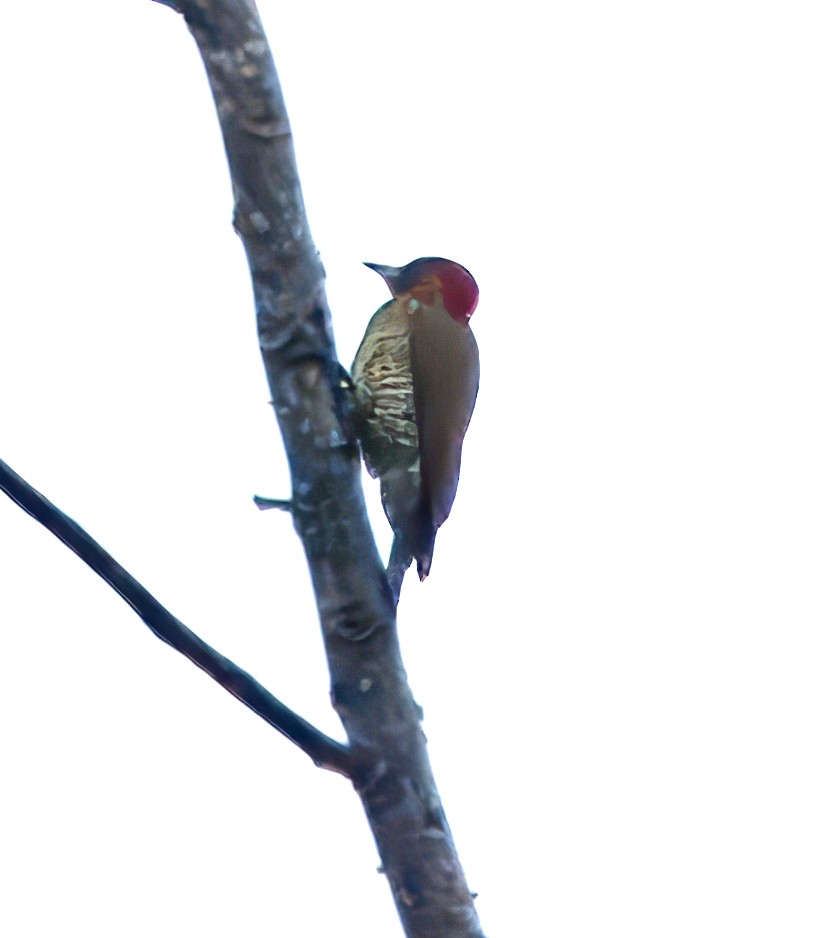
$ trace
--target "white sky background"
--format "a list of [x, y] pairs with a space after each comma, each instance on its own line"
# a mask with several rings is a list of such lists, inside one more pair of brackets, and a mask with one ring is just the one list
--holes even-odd
[[[829, 3], [552, 3], [492, 7], [471, 3], [283, 3], [261, 0], [292, 120], [310, 222], [325, 264], [340, 356], [347, 366], [386, 288], [361, 261], [401, 264], [426, 253], [450, 256], [473, 270], [483, 297], [472, 323], [482, 351], [482, 389], [465, 448], [461, 487], [425, 585], [409, 574], [401, 603], [401, 640], [450, 821], [488, 936], [827, 936], [834, 930], [834, 792], [832, 329], [834, 222], [834, 13]], [[178, 616], [309, 719], [338, 735], [302, 551], [286, 516], [255, 511], [251, 494], [287, 495], [287, 472], [260, 365], [245, 256], [231, 228], [231, 193], [212, 101], [195, 45], [176, 14], [151, 2], [49, 1], [4, 10], [0, 382], [1, 457], [84, 526]], [[147, 631], [120, 599], [38, 524], [0, 499], [0, 617], [3, 651], [0, 793], [0, 933], [16, 936], [393, 936], [399, 926], [357, 798]], [[389, 531], [371, 485], [370, 509], [386, 556]]]

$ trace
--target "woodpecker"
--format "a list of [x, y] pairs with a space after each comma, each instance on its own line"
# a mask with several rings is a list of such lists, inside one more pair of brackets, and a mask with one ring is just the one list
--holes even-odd
[[436, 532], [450, 513], [458, 485], [463, 440], [473, 411], [479, 384], [479, 349], [468, 322], [478, 303], [479, 291], [473, 276], [458, 263], [439, 257], [422, 257], [400, 268], [371, 263], [365, 264], [383, 277], [393, 297], [372, 316], [351, 369], [356, 392], [359, 437], [366, 466], [371, 476], [380, 479], [382, 504], [395, 536], [387, 574], [397, 597], [404, 573], [414, 558], [421, 582], [430, 572]]

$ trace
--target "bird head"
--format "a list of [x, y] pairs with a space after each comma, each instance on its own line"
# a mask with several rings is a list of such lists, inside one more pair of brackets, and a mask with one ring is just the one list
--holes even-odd
[[477, 285], [471, 274], [461, 265], [448, 259], [433, 257], [425, 257], [416, 259], [403, 267], [394, 267], [370, 263], [365, 264], [382, 276], [395, 298], [408, 295], [428, 306], [435, 305], [437, 293], [441, 294], [444, 307], [451, 317], [466, 326], [478, 303], [479, 293]]

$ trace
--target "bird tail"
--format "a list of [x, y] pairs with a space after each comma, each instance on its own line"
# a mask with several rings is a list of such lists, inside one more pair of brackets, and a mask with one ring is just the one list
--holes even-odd
[[436, 533], [436, 529], [429, 508], [425, 503], [419, 484], [419, 475], [413, 471], [398, 469], [381, 475], [383, 505], [394, 533], [394, 539], [388, 566], [388, 577], [394, 596], [398, 599], [403, 578], [413, 559], [417, 560], [417, 570], [420, 580], [424, 580], [430, 571]]
[[398, 602], [405, 573], [410, 566], [413, 558], [410, 550], [405, 540], [401, 537], [395, 534], [392, 546], [387, 569], [387, 577], [396, 605]]
[[425, 506], [422, 506], [415, 524], [414, 532], [413, 555], [416, 561], [419, 579], [423, 581], [429, 574], [431, 566], [437, 529], [433, 523], [430, 513]]
[[411, 565], [412, 560], [416, 560], [418, 576], [422, 582], [428, 576], [431, 566], [436, 530], [429, 520], [406, 532], [395, 533], [387, 569], [387, 577], [396, 602], [398, 602], [405, 573]]

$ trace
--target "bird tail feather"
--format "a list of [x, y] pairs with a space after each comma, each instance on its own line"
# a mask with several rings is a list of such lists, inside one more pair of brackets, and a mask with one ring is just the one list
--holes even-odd
[[383, 505], [394, 533], [394, 539], [388, 567], [388, 576], [394, 595], [398, 598], [403, 576], [414, 558], [417, 562], [417, 570], [420, 580], [424, 580], [430, 571], [436, 533], [436, 528], [419, 486], [419, 475], [413, 471], [398, 469], [386, 473], [381, 477]]

